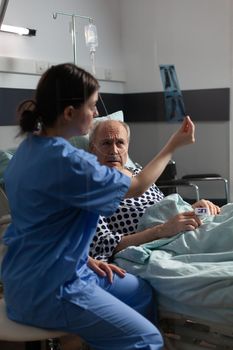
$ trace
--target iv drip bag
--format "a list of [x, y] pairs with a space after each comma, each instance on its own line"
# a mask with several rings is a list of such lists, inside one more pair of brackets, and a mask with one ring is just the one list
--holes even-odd
[[85, 26], [85, 39], [87, 47], [91, 50], [89, 51], [92, 52], [96, 51], [96, 46], [97, 48], [98, 44], [97, 30], [95, 25], [91, 23], [89, 23], [89, 24]]

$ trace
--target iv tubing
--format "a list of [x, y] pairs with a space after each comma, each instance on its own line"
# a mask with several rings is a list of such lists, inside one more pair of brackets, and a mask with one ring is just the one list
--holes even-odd
[[72, 26], [71, 35], [72, 39], [73, 51], [74, 62], [77, 66], [77, 58], [76, 43], [76, 31], [75, 18], [76, 17], [72, 16]]

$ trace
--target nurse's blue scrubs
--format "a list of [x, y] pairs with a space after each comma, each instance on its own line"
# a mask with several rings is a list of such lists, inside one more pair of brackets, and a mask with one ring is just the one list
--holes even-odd
[[95, 156], [71, 146], [69, 142], [59, 137], [45, 137], [30, 135], [22, 142], [5, 173], [5, 182], [12, 215], [12, 222], [4, 236], [4, 242], [9, 248], [2, 264], [2, 277], [8, 315], [10, 319], [26, 324], [62, 330], [80, 335], [95, 349], [108, 350], [161, 349], [163, 343], [159, 331], [145, 318], [138, 313], [148, 317], [153, 307], [152, 292], [147, 282], [128, 274], [123, 279], [114, 274], [114, 280], [111, 285], [106, 278], [100, 277], [87, 267], [89, 244], [95, 232], [99, 215], [107, 216], [115, 211], [130, 186], [130, 178], [118, 171], [99, 164]]

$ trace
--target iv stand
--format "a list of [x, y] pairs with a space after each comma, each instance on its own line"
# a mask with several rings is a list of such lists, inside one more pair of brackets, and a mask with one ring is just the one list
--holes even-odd
[[5, 15], [5, 14], [8, 4], [9, 0], [2, 0], [0, 6], [0, 29]]
[[53, 14], [53, 19], [57, 19], [57, 15], [68, 16], [72, 18], [72, 20], [71, 25], [72, 23], [71, 34], [72, 40], [73, 54], [74, 64], [77, 65], [77, 54], [76, 37], [76, 23], [75, 21], [76, 17], [89, 20], [90, 23], [93, 23], [93, 18], [87, 16], [83, 16], [78, 14], [71, 14], [60, 12], [56, 12], [54, 13]]

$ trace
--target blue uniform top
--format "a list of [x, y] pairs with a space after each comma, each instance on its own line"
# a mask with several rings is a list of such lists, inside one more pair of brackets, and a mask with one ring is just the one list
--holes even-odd
[[130, 186], [130, 178], [117, 170], [100, 165], [95, 156], [73, 147], [69, 142], [60, 137], [45, 137], [30, 135], [22, 142], [4, 174], [7, 194], [9, 200], [12, 218], [12, 223], [8, 228], [4, 236], [4, 243], [9, 247], [2, 264], [2, 278], [4, 286], [4, 293], [8, 308], [9, 317], [20, 322], [31, 323], [45, 327], [48, 320], [48, 326], [53, 327], [65, 326], [61, 305], [64, 298], [85, 308], [86, 300], [91, 297], [95, 282], [95, 275], [86, 265], [88, 254], [89, 244], [95, 232], [99, 215], [107, 216], [114, 212]]

